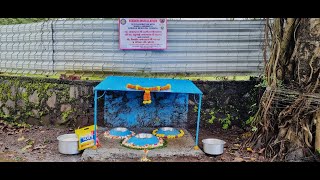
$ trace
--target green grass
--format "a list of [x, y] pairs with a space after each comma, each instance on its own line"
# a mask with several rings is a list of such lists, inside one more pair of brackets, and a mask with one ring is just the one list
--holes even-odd
[[0, 74], [0, 76], [24, 77], [31, 77], [49, 79], [58, 79], [60, 78], [60, 74], [67, 74], [67, 76], [72, 75], [80, 76], [81, 80], [96, 81], [100, 81], [111, 75], [128, 76], [144, 77], [163, 78], [185, 79], [196, 81], [198, 80], [207, 81], [245, 81], [249, 80], [251, 76], [249, 75], [228, 76], [206, 75], [193, 75], [171, 74], [161, 74], [139, 73], [131, 73], [133, 74], [125, 73], [110, 74], [94, 73], [65, 73], [61, 73], [52, 75], [30, 74], [18, 74], [6, 73]]

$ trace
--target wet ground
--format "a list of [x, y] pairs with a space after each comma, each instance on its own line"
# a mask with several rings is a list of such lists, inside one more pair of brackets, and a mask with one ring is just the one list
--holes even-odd
[[[60, 135], [68, 133], [74, 133], [73, 129], [49, 127], [38, 126], [26, 127], [17, 127], [17, 125], [9, 125], [0, 120], [0, 161], [5, 162], [19, 162], [23, 161], [32, 162], [73, 162], [82, 161], [81, 156], [83, 154], [75, 155], [63, 155], [58, 152], [58, 142], [56, 138]], [[244, 132], [238, 128], [234, 127], [228, 130], [217, 129], [214, 131], [201, 128], [199, 135], [199, 146], [202, 150], [202, 144], [201, 140], [205, 138], [217, 138], [226, 141], [224, 152], [222, 155], [216, 156], [210, 155], [177, 157], [178, 156], [164, 157], [150, 157], [149, 159], [154, 162], [235, 162], [266, 161], [266, 160], [263, 156], [263, 150], [253, 150], [249, 147], [240, 147], [241, 142], [251, 134]], [[125, 162], [137, 162], [141, 159], [137, 157], [128, 157], [124, 156], [120, 158], [116, 161]], [[195, 129], [187, 129], [194, 138], [195, 135]], [[94, 160], [85, 160], [89, 162]], [[108, 162], [108, 159], [103, 160]]]

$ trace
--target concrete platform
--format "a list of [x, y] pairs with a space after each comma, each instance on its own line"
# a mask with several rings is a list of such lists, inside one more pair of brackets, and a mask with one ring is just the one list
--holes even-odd
[[[98, 133], [98, 137], [102, 146], [96, 150], [90, 149], [85, 149], [80, 160], [85, 161], [118, 161], [121, 159], [127, 159], [138, 160], [144, 155], [143, 150], [137, 150], [131, 149], [121, 146], [120, 140], [104, 138], [103, 133], [108, 129], [99, 127]], [[147, 156], [151, 158], [154, 157], [166, 158], [173, 157], [200, 157], [205, 154], [200, 150], [194, 150], [195, 140], [187, 130], [183, 129], [185, 133], [183, 137], [176, 139], [167, 139], [167, 146], [163, 148], [150, 150]], [[137, 133], [142, 133], [140, 132], [151, 133], [153, 128], [143, 128], [139, 129], [129, 129]]]

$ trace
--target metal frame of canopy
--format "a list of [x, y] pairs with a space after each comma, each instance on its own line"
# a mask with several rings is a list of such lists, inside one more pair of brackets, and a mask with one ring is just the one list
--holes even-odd
[[[168, 79], [152, 78], [129, 77], [123, 76], [109, 76], [99, 83], [94, 89], [94, 145], [96, 145], [96, 133], [97, 127], [98, 99], [105, 95], [106, 91], [139, 91], [137, 90], [125, 88], [127, 84], [138, 84], [141, 86], [149, 87], [162, 85], [171, 84], [171, 90], [160, 91], [162, 92], [171, 93], [181, 93], [198, 95], [199, 99], [198, 106], [198, 112], [196, 128], [196, 134], [195, 149], [198, 149], [198, 138], [199, 132], [200, 116], [202, 97], [203, 94], [193, 82], [189, 80]], [[104, 91], [103, 95], [98, 97], [98, 91]], [[156, 93], [158, 91], [152, 91]]]

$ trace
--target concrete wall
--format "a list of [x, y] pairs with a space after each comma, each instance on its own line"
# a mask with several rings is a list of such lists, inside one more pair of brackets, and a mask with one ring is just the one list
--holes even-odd
[[[93, 88], [100, 82], [86, 81], [75, 81], [20, 77], [16, 77], [0, 76], [0, 118], [5, 119], [10, 121], [25, 122], [32, 124], [77, 127], [93, 124]], [[259, 100], [259, 89], [253, 87], [259, 82], [252, 81], [205, 82], [198, 81], [194, 83], [204, 92], [201, 115], [201, 121], [202, 125], [210, 127], [216, 127], [227, 123], [229, 128], [232, 124], [242, 126], [247, 119], [254, 114], [255, 106]], [[130, 126], [167, 126], [171, 125], [176, 126], [190, 126], [195, 127], [196, 115], [197, 117], [193, 94], [188, 97], [172, 95], [167, 102], [162, 100], [163, 96], [159, 94], [152, 102], [159, 102], [157, 106], [154, 106], [152, 112], [148, 112], [143, 110], [142, 106], [133, 111], [128, 111], [128, 104], [124, 103], [120, 105], [107, 104], [107, 116], [104, 120], [104, 101], [101, 97], [98, 102], [99, 104], [98, 124], [103, 126], [107, 125], [112, 126], [124, 125], [124, 117], [132, 116], [137, 111], [146, 113], [145, 115], [127, 124]], [[142, 92], [137, 98], [133, 97], [127, 100], [142, 101]], [[108, 93], [107, 98], [118, 95], [114, 93]], [[189, 108], [184, 104], [189, 99]], [[167, 108], [172, 103], [174, 109]], [[112, 109], [119, 108], [113, 113]]]

